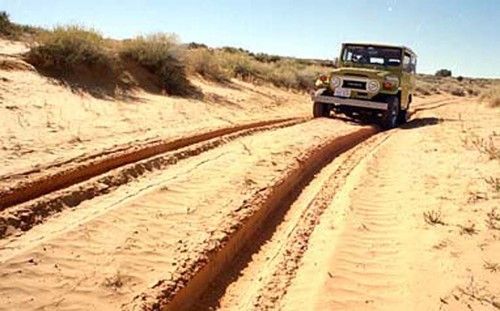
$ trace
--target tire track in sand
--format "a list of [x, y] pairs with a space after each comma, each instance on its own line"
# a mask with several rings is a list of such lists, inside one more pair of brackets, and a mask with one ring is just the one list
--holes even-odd
[[[96, 167], [93, 172], [83, 172], [84, 175], [101, 172], [100, 175], [85, 181], [78, 181], [78, 178], [72, 180], [74, 171], [80, 172], [93, 163], [94, 159], [89, 162], [85, 159], [73, 165], [68, 171], [63, 163], [59, 171], [54, 171], [61, 178], [67, 178], [74, 184], [25, 203], [9, 207], [4, 210], [0, 207], [0, 238], [4, 238], [20, 231], [26, 231], [43, 222], [49, 217], [66, 209], [75, 207], [83, 202], [108, 193], [125, 184], [138, 179], [147, 174], [164, 169], [186, 159], [223, 145], [233, 140], [260, 132], [292, 126], [307, 121], [304, 119], [266, 121], [256, 124], [247, 124], [207, 133], [189, 138], [182, 138], [176, 141], [164, 143], [158, 147], [158, 142], [134, 149], [130, 152], [121, 150], [111, 154], [110, 158], [101, 159], [94, 163]], [[54, 172], [36, 178], [33, 183], [24, 184], [23, 187], [36, 188], [40, 191], [45, 191], [36, 187], [37, 183], [44, 181], [50, 187], [51, 176], [55, 173]], [[98, 167], [101, 160], [105, 162], [110, 161], [108, 165], [124, 165], [107, 172], [102, 172], [106, 167]], [[158, 152], [158, 155], [128, 164], [124, 163], [136, 157], [143, 157], [152, 152]], [[24, 195], [21, 187], [13, 190], [12, 194]], [[165, 148], [174, 148], [174, 150], [161, 153]], [[182, 148], [183, 144], [193, 143], [192, 144]], [[207, 139], [196, 143], [196, 139]], [[211, 138], [214, 134], [221, 135]], [[236, 131], [242, 127], [246, 129]]]
[[196, 306], [195, 310], [219, 309], [224, 310], [270, 310], [277, 309], [281, 298], [285, 295], [304, 254], [308, 247], [309, 239], [320, 220], [321, 216], [354, 168], [371, 152], [386, 141], [388, 135], [383, 133], [371, 138], [336, 158], [333, 162], [324, 167], [311, 183], [302, 192], [283, 217], [277, 220], [270, 219], [266, 225], [266, 230], [262, 233], [260, 238], [253, 241], [255, 245], [243, 252], [230, 273], [214, 284]]
[[0, 177], [0, 211], [17, 204], [23, 203], [54, 191], [62, 189], [107, 172], [113, 169], [149, 158], [166, 152], [175, 150], [226, 135], [248, 130], [262, 128], [285, 123], [296, 123], [306, 121], [300, 118], [290, 118], [286, 119], [269, 120], [226, 127], [168, 141], [162, 140], [147, 142], [142, 145], [129, 146], [128, 148], [116, 148], [116, 150], [107, 151], [69, 162], [63, 162], [13, 176], [6, 176]]

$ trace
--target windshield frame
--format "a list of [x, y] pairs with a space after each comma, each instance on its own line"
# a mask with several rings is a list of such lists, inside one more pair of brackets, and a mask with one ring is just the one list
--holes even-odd
[[[388, 46], [364, 44], [343, 44], [340, 57], [340, 64], [357, 67], [373, 68], [396, 69], [401, 69], [403, 65], [403, 56], [404, 50], [402, 47], [392, 46]], [[397, 66], [391, 66], [383, 64], [371, 63], [361, 63], [355, 62], [351, 60], [345, 60], [346, 56], [346, 50], [353, 47], [358, 47], [367, 48], [372, 47], [376, 49], [393, 49], [399, 51], [399, 56], [400, 64]]]

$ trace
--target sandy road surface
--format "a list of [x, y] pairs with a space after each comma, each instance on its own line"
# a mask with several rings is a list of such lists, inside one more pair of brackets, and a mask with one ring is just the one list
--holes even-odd
[[[258, 310], [495, 310], [499, 308], [500, 238], [500, 219], [498, 185], [500, 170], [497, 151], [500, 116], [498, 110], [486, 108], [468, 99], [432, 97], [417, 102], [409, 125], [380, 134], [374, 128], [334, 119], [319, 119], [242, 135], [199, 152], [173, 151], [187, 154], [162, 169], [148, 171], [143, 178], [134, 178], [103, 194], [80, 202], [72, 209], [48, 216], [38, 225], [0, 240], [0, 309], [89, 310], [185, 309]], [[101, 177], [97, 176], [87, 182], [98, 183]]]
[[[247, 248], [194, 305], [195, 310], [425, 310], [497, 310], [500, 306], [499, 268], [500, 252], [499, 216], [497, 208], [499, 202], [498, 187], [491, 183], [500, 175], [498, 158], [492, 159], [489, 153], [471, 146], [472, 137], [481, 137], [491, 146], [498, 146], [499, 113], [464, 100], [446, 99], [416, 105], [412, 122], [402, 128], [379, 134], [338, 157], [323, 169], [279, 219], [269, 221], [267, 230]], [[425, 213], [439, 216], [435, 223], [426, 222]]]
[[21, 236], [10, 240], [2, 246], [0, 257], [2, 276], [0, 281], [1, 307], [11, 309], [22, 304], [28, 308], [95, 309], [114, 309], [131, 302], [134, 296], [163, 279], [173, 278], [182, 258], [189, 260], [199, 255], [196, 251], [210, 235], [225, 234], [217, 231], [244, 202], [266, 187], [272, 186], [277, 178], [290, 168], [298, 165], [297, 158], [305, 152], [316, 149], [328, 141], [355, 131], [368, 128], [333, 120], [315, 120], [282, 129], [273, 130], [241, 138], [215, 149], [185, 160], [169, 170], [153, 173], [145, 180], [133, 183], [110, 194], [82, 204], [73, 212], [64, 213]]

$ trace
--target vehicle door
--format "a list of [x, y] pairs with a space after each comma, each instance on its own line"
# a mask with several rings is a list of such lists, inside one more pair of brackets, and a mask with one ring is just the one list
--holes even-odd
[[406, 110], [408, 108], [410, 97], [412, 90], [414, 82], [412, 77], [413, 70], [411, 61], [412, 55], [408, 52], [404, 50], [403, 59], [403, 68], [401, 78], [401, 108]]

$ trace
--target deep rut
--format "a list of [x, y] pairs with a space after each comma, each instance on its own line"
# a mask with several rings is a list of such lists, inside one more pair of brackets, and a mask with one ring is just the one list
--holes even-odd
[[302, 256], [306, 250], [309, 238], [320, 219], [322, 213], [329, 205], [335, 195], [351, 172], [369, 152], [384, 142], [389, 135], [382, 133], [364, 142], [341, 155], [321, 170], [302, 192], [295, 202], [283, 203], [281, 211], [268, 219], [263, 226], [265, 230], [240, 252], [239, 256], [212, 285], [204, 294], [192, 309], [197, 310], [227, 309], [258, 310], [275, 309], [280, 298], [286, 293], [288, 285], [293, 278]]
[[233, 126], [177, 139], [167, 141], [159, 140], [120, 148], [81, 158], [42, 167], [36, 170], [18, 174], [14, 176], [0, 176], [0, 183], [0, 202], [0, 211], [8, 207], [31, 200], [43, 195], [75, 184], [99, 175], [116, 168], [152, 157], [170, 151], [175, 150], [219, 137], [243, 131], [267, 127], [284, 123], [294, 124], [305, 120], [300, 118], [290, 119], [283, 119], [263, 121]]
[[[21, 230], [26, 231], [58, 212], [78, 205], [82, 202], [110, 192], [120, 186], [137, 179], [145, 174], [164, 169], [182, 160], [199, 154], [220, 146], [232, 140], [264, 131], [292, 126], [306, 120], [297, 118], [261, 122], [241, 125], [167, 142], [156, 142], [128, 150], [118, 150], [110, 154], [104, 153], [99, 156], [81, 159], [69, 167], [64, 163], [56, 166], [54, 171], [35, 176], [15, 187], [10, 188], [0, 196], [0, 238], [11, 235]], [[18, 201], [28, 201], [22, 204], [6, 207]], [[32, 201], [33, 196], [46, 194]], [[31, 176], [29, 172], [27, 177]]]

